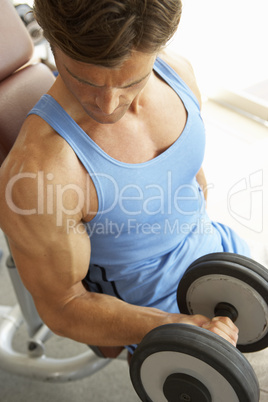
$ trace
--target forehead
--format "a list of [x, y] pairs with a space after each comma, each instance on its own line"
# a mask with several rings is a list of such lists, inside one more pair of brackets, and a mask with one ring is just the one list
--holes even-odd
[[81, 80], [88, 81], [98, 86], [112, 85], [115, 86], [122, 86], [127, 85], [133, 82], [138, 81], [144, 78], [152, 71], [154, 62], [157, 54], [150, 54], [134, 51], [128, 59], [120, 66], [116, 68], [109, 68], [77, 61], [66, 55], [58, 49], [55, 51], [55, 58], [58, 69], [60, 70], [64, 69], [74, 77], [80, 78]]

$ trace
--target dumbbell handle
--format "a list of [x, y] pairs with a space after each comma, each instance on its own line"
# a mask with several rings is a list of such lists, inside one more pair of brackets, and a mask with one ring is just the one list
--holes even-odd
[[215, 317], [219, 316], [228, 317], [234, 322], [235, 322], [238, 316], [238, 312], [236, 308], [232, 305], [228, 303], [224, 302], [221, 302], [217, 304], [214, 310], [214, 313]]

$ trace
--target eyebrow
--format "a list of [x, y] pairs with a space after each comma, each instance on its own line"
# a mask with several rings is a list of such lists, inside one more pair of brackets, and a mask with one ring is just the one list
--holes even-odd
[[[89, 81], [85, 80], [84, 79], [77, 76], [70, 71], [67, 66], [64, 65], [65, 68], [68, 73], [74, 78], [78, 81], [82, 83], [86, 84], [93, 87], [100, 88], [105, 88], [105, 86], [99, 86]], [[151, 70], [150, 72], [140, 79], [124, 86], [118, 88], [127, 88], [135, 85], [138, 84], [147, 78], [151, 73]]]

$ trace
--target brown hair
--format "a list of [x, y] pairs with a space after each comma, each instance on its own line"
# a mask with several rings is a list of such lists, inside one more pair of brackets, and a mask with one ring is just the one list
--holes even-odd
[[179, 23], [182, 8], [180, 0], [35, 0], [34, 11], [36, 19], [44, 31], [44, 35], [51, 45], [59, 48], [68, 56], [79, 61], [106, 67], [117, 67], [129, 57], [132, 50], [136, 50], [147, 53], [158, 52], [174, 34]]

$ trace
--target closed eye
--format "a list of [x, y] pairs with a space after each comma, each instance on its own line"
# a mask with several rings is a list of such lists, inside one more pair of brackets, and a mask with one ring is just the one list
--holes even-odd
[[[66, 66], [64, 66], [67, 72], [75, 79], [80, 83], [86, 85], [96, 88], [105, 88], [105, 86], [100, 86], [93, 83], [82, 78], [77, 76], [70, 71]], [[124, 86], [117, 88], [124, 89], [125, 89], [133, 87], [140, 84], [141, 83], [151, 74], [151, 70], [147, 75], [141, 78], [141, 79]]]

